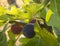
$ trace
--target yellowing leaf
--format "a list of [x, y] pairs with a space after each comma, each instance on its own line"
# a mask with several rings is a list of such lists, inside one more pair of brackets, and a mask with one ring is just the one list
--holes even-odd
[[51, 17], [52, 13], [53, 14], [52, 10], [49, 9], [46, 14], [46, 22], [48, 22]]
[[27, 4], [32, 0], [23, 0], [24, 3]]
[[10, 10], [6, 10], [5, 13], [10, 14]]
[[6, 9], [4, 7], [0, 6], [0, 16], [3, 15]]
[[25, 19], [24, 21], [25, 23], [29, 23], [29, 19]]
[[24, 19], [29, 19], [30, 18], [30, 14], [28, 13], [21, 13], [19, 17], [19, 18]]
[[0, 22], [4, 22], [4, 20], [0, 20]]
[[15, 6], [11, 6], [11, 10], [6, 10], [6, 13], [14, 15], [17, 15], [19, 13], [19, 9]]
[[12, 14], [17, 14], [18, 13], [18, 9], [14, 6], [12, 6], [11, 9]]

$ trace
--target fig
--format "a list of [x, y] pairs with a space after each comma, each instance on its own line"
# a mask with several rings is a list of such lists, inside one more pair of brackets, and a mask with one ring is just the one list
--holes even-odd
[[23, 26], [17, 23], [13, 24], [11, 27], [11, 31], [15, 34], [20, 34], [21, 30], [22, 32]]
[[30, 23], [28, 24], [26, 24], [23, 29], [22, 31], [23, 31], [24, 36], [26, 36], [28, 38], [33, 38], [35, 35], [34, 28], [34, 24]]

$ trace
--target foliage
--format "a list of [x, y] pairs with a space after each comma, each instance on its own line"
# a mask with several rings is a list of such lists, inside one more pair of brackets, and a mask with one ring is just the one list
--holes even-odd
[[[16, 41], [19, 41], [19, 43], [22, 43], [19, 46], [59, 46], [60, 43], [60, 16], [59, 16], [60, 15], [60, 1], [59, 0], [23, 0], [23, 5], [21, 6], [22, 8], [19, 8], [14, 5], [11, 6], [7, 8], [0, 6], [0, 27], [3, 26], [3, 29], [2, 30], [0, 29], [0, 46], [15, 46]], [[32, 37], [32, 38], [25, 37], [25, 35], [23, 34], [23, 30], [21, 31], [21, 33], [18, 34], [15, 34], [11, 32], [11, 29], [10, 29], [12, 25], [16, 23], [19, 23], [20, 25], [23, 25], [23, 27], [25, 27], [26, 26], [26, 24], [33, 24], [34, 25], [34, 29], [33, 29], [35, 33], [35, 36]], [[30, 22], [32, 19], [35, 19], [37, 21], [33, 23], [30, 23]], [[5, 32], [7, 32], [8, 33], [9, 40], [7, 41], [7, 37]], [[26, 27], [27, 32], [26, 31], [24, 33], [26, 32], [28, 36], [29, 35], [29, 33], [27, 33], [29, 29], [27, 29], [27, 27]], [[50, 28], [47, 27], [52, 27], [52, 30], [51, 29], [52, 33], [48, 31], [50, 30]], [[21, 35], [24, 35], [24, 37], [19, 38]], [[33, 33], [31, 34], [30, 35], [32, 35]], [[31, 29], [31, 27], [29, 27]], [[22, 28], [25, 29], [25, 28]], [[7, 30], [9, 30], [7, 31]], [[17, 30], [18, 31], [18, 30]], [[32, 32], [32, 31], [31, 31]]]

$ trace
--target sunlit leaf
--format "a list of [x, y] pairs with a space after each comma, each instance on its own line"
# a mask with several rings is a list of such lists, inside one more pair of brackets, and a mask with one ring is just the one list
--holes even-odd
[[23, 0], [24, 4], [30, 4], [28, 3], [32, 0]]
[[0, 16], [4, 14], [5, 14], [5, 11], [7, 9], [1, 6], [0, 7]]
[[6, 10], [7, 15], [8, 14], [17, 15], [19, 14], [19, 9], [15, 6], [11, 6], [11, 9], [10, 10]]
[[40, 29], [38, 24], [37, 23], [38, 27], [37, 25], [39, 32], [38, 33], [41, 37], [45, 44], [45, 46], [58, 46], [58, 41], [56, 37], [45, 29]]
[[44, 5], [40, 4], [30, 4], [23, 7], [26, 11], [27, 11], [32, 15], [34, 15], [39, 11], [42, 9], [43, 9]]
[[60, 0], [51, 0], [51, 4], [49, 8], [53, 11], [53, 15], [51, 16], [49, 21], [48, 24], [49, 25], [53, 26], [60, 29], [60, 4], [59, 6], [60, 2], [59, 4]]
[[48, 9], [46, 15], [46, 21], [47, 23], [50, 19], [52, 14], [53, 14], [52, 10]]
[[25, 19], [29, 19], [31, 17], [29, 13], [24, 13], [22, 12], [18, 18]]

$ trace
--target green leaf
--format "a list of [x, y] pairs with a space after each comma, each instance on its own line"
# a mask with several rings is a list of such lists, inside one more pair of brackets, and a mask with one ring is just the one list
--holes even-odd
[[26, 13], [22, 12], [19, 16], [18, 18], [23, 19], [30, 19], [31, 17], [29, 12]]
[[44, 42], [45, 44], [45, 46], [58, 46], [58, 42], [57, 38], [45, 29], [40, 29], [38, 24], [37, 23], [38, 27], [37, 25], [39, 32], [38, 33]]
[[0, 26], [1, 26], [5, 23], [0, 22]]
[[30, 39], [26, 38], [20, 38], [19, 40], [22, 44], [26, 44]]
[[31, 39], [23, 38], [25, 39], [20, 39], [20, 42], [22, 42], [22, 46], [44, 46], [45, 45], [43, 41], [40, 37], [41, 36], [37, 36]]
[[1, 32], [0, 33], [0, 46], [7, 46], [7, 39], [5, 33]]
[[53, 27], [55, 34], [56, 35], [59, 42], [60, 42], [60, 30], [58, 28], [54, 27]]
[[28, 4], [30, 5], [25, 5], [23, 8], [27, 11], [32, 15], [34, 15], [44, 7], [44, 5], [42, 4]]
[[46, 45], [47, 46], [58, 46], [58, 42], [54, 35], [52, 35], [49, 33], [44, 29], [45, 30], [42, 30], [40, 34]]
[[0, 25], [1, 27], [4, 23], [4, 20], [0, 20]]
[[36, 38], [32, 39], [24, 46], [39, 46], [39, 44], [40, 40]]
[[16, 41], [16, 37], [17, 35], [12, 33], [10, 29], [8, 32], [8, 35], [10, 40], [8, 42], [8, 46], [14, 46]]
[[17, 35], [12, 33], [12, 31], [10, 29], [8, 32], [9, 37], [11, 40], [15, 40], [15, 38]]
[[44, 9], [38, 12], [38, 15], [41, 17], [45, 19], [46, 15], [46, 8], [44, 8]]
[[39, 37], [38, 37], [31, 39], [26, 45], [26, 46], [30, 45], [28, 46], [45, 46], [45, 44], [44, 44], [42, 39]]
[[8, 42], [8, 46], [14, 46], [15, 41], [13, 40], [9, 40]]
[[5, 15], [0, 16], [0, 20], [4, 20], [5, 21], [9, 19], [11, 20], [15, 19], [12, 17], [16, 17], [15, 16], [7, 14], [3, 14]]
[[46, 5], [50, 5], [48, 4], [50, 1], [50, 0], [44, 0], [44, 4]]
[[53, 14], [50, 19], [48, 23], [47, 24], [55, 27], [60, 29], [59, 26], [60, 28], [60, 7], [59, 3], [60, 5], [60, 0], [51, 0], [51, 4], [49, 8], [53, 11]]

